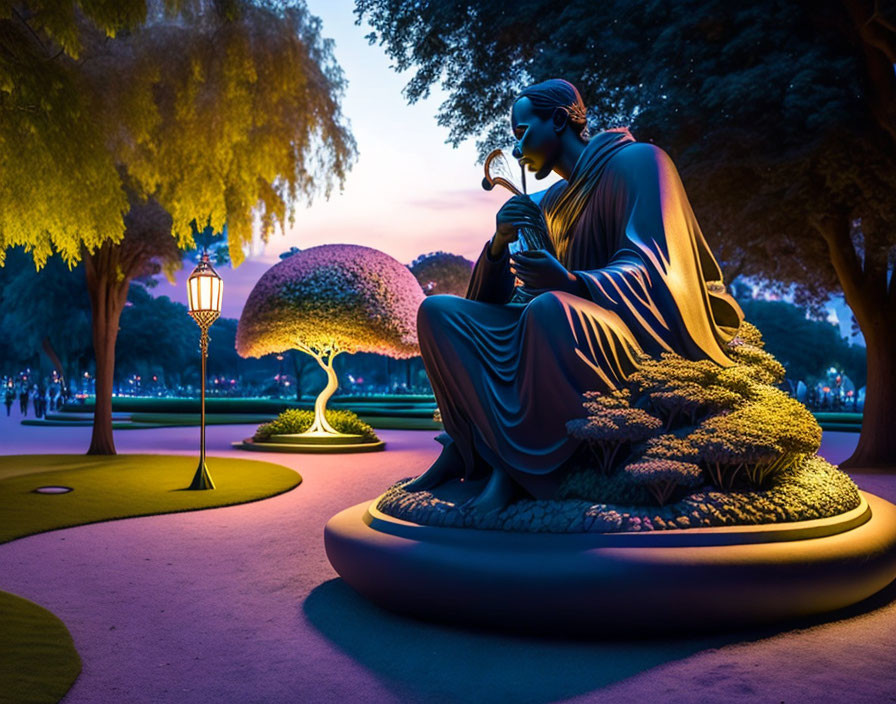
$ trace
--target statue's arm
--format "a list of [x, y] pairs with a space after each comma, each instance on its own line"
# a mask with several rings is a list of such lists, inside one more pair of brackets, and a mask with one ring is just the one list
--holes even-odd
[[499, 258], [493, 258], [490, 253], [491, 239], [485, 244], [472, 272], [465, 298], [483, 302], [504, 304], [508, 302], [512, 296], [514, 289], [514, 275], [510, 272], [509, 257], [509, 250], [506, 246]]
[[651, 276], [640, 257], [631, 251], [617, 253], [606, 266], [599, 269], [574, 271], [577, 281], [583, 292], [577, 295], [591, 300], [608, 310], [615, 310], [623, 307], [633, 311], [643, 306], [650, 307], [653, 294]]
[[599, 185], [592, 196], [595, 200], [587, 213], [595, 221], [595, 233], [601, 221], [601, 237], [611, 237], [617, 248], [603, 267], [591, 270], [576, 270], [572, 272], [587, 292], [587, 297], [608, 310], [648, 311], [659, 316], [654, 303], [657, 279], [662, 277], [668, 264], [665, 242], [667, 224], [664, 220], [662, 185], [660, 179], [667, 166], [668, 155], [652, 145], [640, 143], [622, 150], [609, 162]]

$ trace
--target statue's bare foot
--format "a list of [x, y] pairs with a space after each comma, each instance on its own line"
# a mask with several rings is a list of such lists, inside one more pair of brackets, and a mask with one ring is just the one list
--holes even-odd
[[482, 514], [486, 514], [502, 510], [511, 504], [516, 494], [515, 485], [508, 475], [500, 468], [494, 468], [485, 487], [480, 494], [463, 504], [463, 508], [468, 508]]
[[461, 455], [453, 441], [447, 441], [444, 445], [442, 452], [430, 468], [420, 475], [402, 486], [405, 491], [410, 492], [429, 490], [451, 479], [463, 476], [464, 472], [464, 463]]

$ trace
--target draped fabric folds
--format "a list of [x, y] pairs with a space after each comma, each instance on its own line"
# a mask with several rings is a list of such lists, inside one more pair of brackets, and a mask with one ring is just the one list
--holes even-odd
[[721, 271], [698, 226], [674, 165], [666, 153], [654, 145], [636, 142], [626, 130], [601, 132], [588, 142], [569, 179], [554, 184], [539, 198], [557, 258], [581, 281], [581, 296], [557, 291], [542, 293], [525, 304], [508, 304], [515, 280], [509, 269], [509, 254], [493, 261], [486, 244], [476, 263], [466, 296], [435, 295], [425, 299], [418, 312], [418, 330], [421, 352], [442, 416], [444, 426], [463, 456], [468, 477], [484, 464], [499, 467], [537, 498], [551, 498], [561, 477], [560, 469], [581, 443], [567, 434], [566, 421], [587, 415], [582, 406], [585, 391], [616, 389], [637, 367], [637, 355], [673, 351], [691, 359], [710, 359], [722, 366], [733, 365], [723, 349], [738, 331], [744, 312], [725, 290]]

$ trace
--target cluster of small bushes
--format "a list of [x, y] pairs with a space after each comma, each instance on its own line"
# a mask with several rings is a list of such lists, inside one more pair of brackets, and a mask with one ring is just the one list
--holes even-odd
[[[861, 498], [858, 488], [849, 477], [818, 455], [812, 455], [796, 466], [777, 475], [773, 483], [761, 490], [745, 489], [721, 492], [709, 483], [685, 494], [680, 500], [660, 506], [647, 488], [636, 484], [621, 470], [608, 475], [592, 469], [567, 475], [560, 495], [552, 499], [521, 498], [500, 512], [484, 513], [473, 511], [449, 498], [440, 498], [427, 492], [406, 492], [403, 487], [408, 478], [397, 481], [380, 499], [376, 508], [396, 518], [430, 526], [542, 533], [594, 533], [637, 532], [769, 524], [818, 519], [838, 516], [859, 506]], [[582, 499], [583, 495], [597, 498]]]
[[783, 380], [785, 369], [763, 347], [760, 331], [744, 320], [737, 337], [727, 344], [729, 355], [737, 364], [724, 368], [709, 360], [692, 361], [672, 353], [664, 353], [659, 360], [643, 356], [638, 370], [627, 379], [627, 387], [610, 392], [588, 392], [585, 405], [589, 417], [570, 421], [567, 425], [570, 434], [585, 441], [593, 457], [585, 471], [574, 475], [564, 488], [565, 495], [598, 500], [597, 492], [606, 483], [595, 479], [597, 474], [607, 476], [619, 472], [623, 481], [643, 489], [661, 506], [684, 493], [710, 483], [722, 491], [766, 488], [780, 475], [816, 454], [821, 440], [821, 429], [809, 409], [775, 386]]
[[[283, 412], [272, 421], [259, 426], [253, 437], [254, 442], [263, 442], [275, 435], [288, 434], [294, 434], [306, 432], [312, 426], [314, 419], [314, 412], [310, 410], [296, 409], [290, 409]], [[353, 411], [337, 409], [326, 409], [325, 414], [326, 419], [335, 430], [341, 433], [360, 435], [364, 437], [365, 441], [378, 442], [378, 437], [371, 426], [363, 421]]]

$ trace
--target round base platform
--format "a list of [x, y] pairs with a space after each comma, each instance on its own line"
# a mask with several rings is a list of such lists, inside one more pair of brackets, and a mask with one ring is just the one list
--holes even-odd
[[768, 623], [826, 612], [854, 604], [877, 592], [896, 578], [896, 506], [865, 491], [860, 507], [833, 518], [773, 525], [673, 530], [638, 533], [574, 534], [518, 533], [424, 526], [386, 516], [367, 502], [348, 508], [330, 519], [325, 528], [325, 546], [331, 565], [352, 588], [384, 608], [426, 619], [528, 632], [603, 635], [610, 631], [635, 635], [648, 632], [705, 630]]
[[355, 442], [342, 444], [341, 443], [323, 444], [314, 442], [310, 443], [290, 443], [282, 441], [274, 442], [256, 442], [251, 438], [247, 438], [243, 441], [231, 443], [233, 448], [262, 452], [336, 454], [380, 451], [385, 449], [385, 442], [381, 441], [369, 443], [359, 443]]

